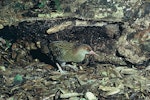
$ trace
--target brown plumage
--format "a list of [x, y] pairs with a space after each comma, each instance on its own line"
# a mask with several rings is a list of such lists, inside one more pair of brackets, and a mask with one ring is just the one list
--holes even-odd
[[85, 44], [77, 45], [76, 43], [72, 43], [65, 41], [53, 41], [55, 42], [51, 42], [46, 49], [48, 49], [50, 50], [44, 53], [46, 53], [51, 52], [49, 53], [52, 57], [53, 56], [54, 59], [61, 64], [61, 63], [68, 62], [82, 62], [85, 58], [86, 55], [90, 55], [92, 54], [97, 55], [92, 49], [89, 45]]

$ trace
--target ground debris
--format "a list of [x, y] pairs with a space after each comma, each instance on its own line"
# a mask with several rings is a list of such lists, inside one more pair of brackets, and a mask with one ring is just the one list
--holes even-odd
[[[80, 100], [123, 100], [150, 100], [150, 33], [150, 19], [149, 15], [150, 11], [150, 4], [149, 0], [117, 0], [119, 1], [111, 0], [1, 0], [0, 3], [0, 73], [0, 99], [3, 100]], [[95, 52], [100, 55], [98, 57], [90, 56], [87, 60], [88, 64], [86, 64], [86, 59], [81, 63], [77, 64], [78, 71], [72, 70], [69, 68], [62, 68], [68, 72], [65, 74], [60, 74], [54, 62], [53, 64], [52, 59], [41, 52], [41, 44], [45, 46], [53, 41], [60, 41], [64, 40], [69, 42], [84, 43], [90, 45]], [[89, 97], [93, 96], [93, 98]]]

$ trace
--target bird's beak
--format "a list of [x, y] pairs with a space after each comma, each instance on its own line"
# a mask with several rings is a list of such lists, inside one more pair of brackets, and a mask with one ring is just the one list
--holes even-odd
[[97, 54], [92, 50], [88, 53], [93, 55], [100, 56]]

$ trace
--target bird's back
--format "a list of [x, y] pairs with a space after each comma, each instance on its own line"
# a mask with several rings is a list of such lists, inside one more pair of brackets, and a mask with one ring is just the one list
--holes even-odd
[[70, 43], [66, 41], [55, 41], [51, 43], [50, 42], [49, 46], [51, 53], [56, 60], [60, 62], [69, 62], [73, 60], [71, 58], [73, 57], [72, 50], [73, 49], [75, 45], [72, 43]]

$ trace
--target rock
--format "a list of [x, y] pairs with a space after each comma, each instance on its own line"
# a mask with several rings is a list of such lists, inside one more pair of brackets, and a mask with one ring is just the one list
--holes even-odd
[[148, 62], [149, 58], [150, 60], [149, 56], [150, 52], [149, 49], [150, 51], [150, 45], [149, 47], [150, 41], [150, 36], [149, 34], [150, 30], [150, 26], [149, 28], [144, 30], [131, 33], [126, 32], [125, 34], [120, 37], [118, 42], [117, 45], [117, 49], [119, 54], [124, 57], [126, 61], [136, 65], [143, 64], [146, 62]]
[[87, 100], [98, 100], [98, 98], [91, 92], [86, 92], [85, 97]]

